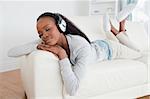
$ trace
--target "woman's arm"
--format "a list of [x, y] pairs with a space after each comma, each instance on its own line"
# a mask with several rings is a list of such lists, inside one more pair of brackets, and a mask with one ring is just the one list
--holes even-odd
[[59, 60], [60, 69], [63, 81], [64, 81], [64, 85], [66, 90], [69, 95], [75, 95], [79, 87], [80, 82], [83, 77], [86, 70], [85, 70], [86, 68], [85, 67], [90, 60], [89, 59], [90, 56], [89, 56], [91, 52], [91, 49], [90, 44], [84, 45], [78, 49], [73, 53], [77, 54], [74, 56], [76, 56], [74, 62], [75, 60], [73, 67], [72, 64], [71, 65], [70, 61], [67, 55], [65, 50], [61, 47], [57, 45], [51, 46], [43, 44], [39, 44], [37, 48], [39, 49], [48, 51], [53, 53], [58, 56]]
[[75, 95], [80, 85], [80, 82], [84, 76], [86, 70], [86, 66], [90, 60], [89, 59], [90, 55], [89, 57], [90, 54], [88, 53], [91, 53], [89, 47], [85, 47], [81, 49], [75, 54], [78, 54], [77, 58], [76, 56], [76, 61], [75, 65], [72, 66], [68, 58], [65, 58], [59, 61], [60, 67], [61, 72], [65, 87], [66, 90], [69, 95]]
[[64, 81], [64, 85], [66, 90], [69, 95], [75, 95], [79, 87], [80, 82], [84, 75], [86, 67], [85, 69], [85, 67], [87, 63], [87, 62], [91, 61], [89, 59], [90, 56], [89, 56], [91, 52], [90, 52], [91, 50], [88, 43], [88, 46], [84, 47], [83, 47], [79, 49], [75, 52], [77, 56], [75, 59], [75, 63], [72, 67], [72, 64], [71, 64], [69, 59], [65, 51], [62, 47], [56, 45], [52, 46], [41, 44], [39, 44], [38, 47], [38, 49], [45, 50], [53, 53], [59, 57], [59, 61], [60, 69], [63, 81]]
[[13, 48], [11, 48], [8, 52], [8, 56], [11, 57], [17, 57], [28, 54], [35, 50], [37, 50], [37, 45], [41, 42], [40, 38], [39, 40], [34, 41], [23, 45], [17, 46]]

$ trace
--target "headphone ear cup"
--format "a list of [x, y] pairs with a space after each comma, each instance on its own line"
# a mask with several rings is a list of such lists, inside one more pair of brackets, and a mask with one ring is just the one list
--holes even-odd
[[62, 32], [65, 32], [66, 30], [66, 22], [62, 19], [61, 19], [59, 24], [58, 25]]
[[56, 14], [58, 18], [58, 24], [57, 22], [58, 27], [61, 32], [65, 32], [66, 30], [66, 23], [64, 19], [58, 14]]

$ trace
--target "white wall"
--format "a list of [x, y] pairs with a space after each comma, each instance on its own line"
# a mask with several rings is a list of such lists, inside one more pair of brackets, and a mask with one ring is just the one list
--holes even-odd
[[88, 15], [88, 0], [60, 0], [54, 1], [56, 0], [53, 0], [49, 1], [1, 1], [0, 4], [0, 47], [0, 72], [3, 71], [11, 70], [17, 68], [19, 68], [18, 63], [18, 59], [16, 58], [11, 58], [7, 57], [7, 50], [17, 45], [23, 44], [34, 40], [38, 38], [38, 34], [37, 36], [35, 25], [36, 25], [36, 18], [41, 14], [44, 12], [48, 11], [53, 12], [57, 12], [61, 13], [66, 16], [83, 15]]
[[[147, 27], [148, 37], [149, 35], [148, 39], [148, 43], [149, 49], [150, 51], [150, 0], [146, 0], [145, 6], [146, 12], [146, 13], [149, 17], [149, 21], [146, 23]], [[150, 60], [150, 57], [149, 58]]]
[[[3, 8], [1, 4], [3, 3], [0, 1], [0, 48], [1, 46], [0, 51], [0, 59], [2, 59], [3, 51], [3, 41], [2, 37], [3, 38], [2, 36], [3, 34], [2, 35], [3, 31], [2, 32], [3, 24], [3, 18], [2, 14], [3, 12], [2, 8]], [[3, 65], [1, 61], [0, 62], [0, 71], [2, 69], [1, 65]]]
[[146, 4], [148, 5], [146, 5], [147, 9], [146, 7], [149, 18], [148, 27], [148, 32], [150, 36], [150, 0], [147, 0]]

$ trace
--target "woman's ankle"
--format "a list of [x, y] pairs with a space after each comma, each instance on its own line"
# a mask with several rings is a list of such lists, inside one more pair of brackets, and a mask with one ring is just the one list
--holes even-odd
[[126, 31], [125, 26], [125, 20], [124, 20], [120, 22], [119, 25], [119, 32], [123, 32], [124, 31], [125, 32]]
[[119, 32], [117, 29], [113, 28], [111, 28], [111, 31], [115, 36], [120, 33]]

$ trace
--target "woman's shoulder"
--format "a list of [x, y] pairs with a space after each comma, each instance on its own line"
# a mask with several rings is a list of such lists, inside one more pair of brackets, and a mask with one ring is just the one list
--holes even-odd
[[68, 36], [67, 34], [67, 38], [69, 45], [72, 45], [76, 47], [79, 46], [77, 47], [84, 46], [90, 46], [90, 44], [85, 38], [80, 36], [81, 35], [73, 35], [69, 34]]
[[79, 35], [75, 35], [69, 34], [67, 36], [68, 41], [69, 40], [73, 42], [71, 43], [75, 42], [79, 43], [83, 43], [90, 44], [85, 38]]

